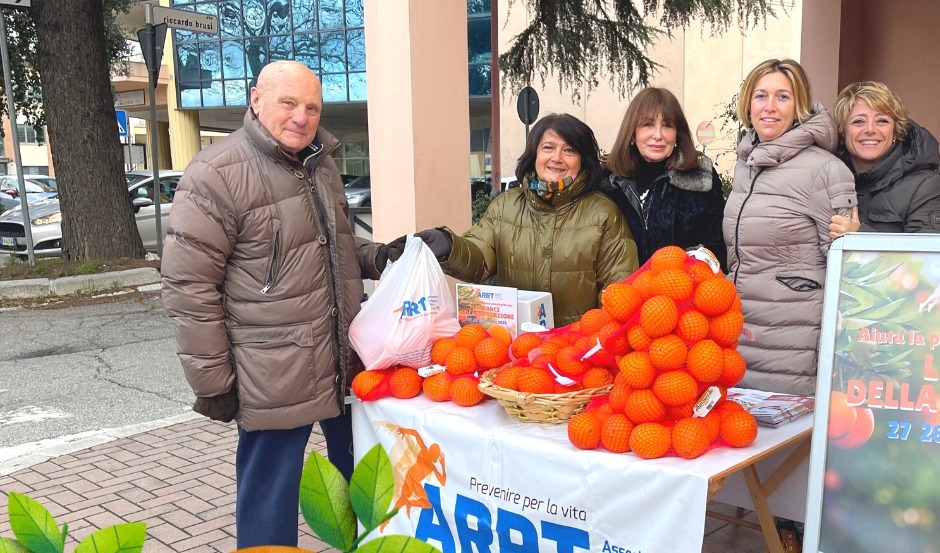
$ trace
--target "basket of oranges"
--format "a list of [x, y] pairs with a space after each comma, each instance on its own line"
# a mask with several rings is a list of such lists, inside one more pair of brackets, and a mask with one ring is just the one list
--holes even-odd
[[[531, 366], [518, 365], [513, 362], [485, 372], [480, 376], [479, 387], [481, 392], [496, 399], [509, 415], [523, 422], [550, 423], [563, 423], [583, 410], [592, 399], [609, 394], [612, 388], [613, 377], [599, 374], [593, 383], [601, 385], [592, 387], [593, 375], [586, 375], [587, 383], [575, 385], [560, 384], [550, 374]], [[540, 389], [545, 391], [539, 394]]]

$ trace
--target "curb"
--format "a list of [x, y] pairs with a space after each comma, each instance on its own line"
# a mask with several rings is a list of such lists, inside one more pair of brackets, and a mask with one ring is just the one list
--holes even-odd
[[53, 295], [62, 296], [80, 293], [89, 293], [105, 291], [120, 288], [147, 285], [159, 283], [161, 278], [157, 269], [149, 267], [104, 273], [64, 277], [53, 279], [42, 278], [21, 280], [0, 281], [0, 299], [28, 299]]

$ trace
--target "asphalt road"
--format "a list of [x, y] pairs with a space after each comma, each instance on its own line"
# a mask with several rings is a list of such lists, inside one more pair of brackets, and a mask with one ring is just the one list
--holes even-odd
[[171, 322], [163, 313], [157, 293], [147, 293], [116, 301], [54, 309], [22, 309], [0, 310], [0, 474], [5, 474], [54, 456], [153, 428], [172, 424], [197, 417], [191, 410], [193, 395], [183, 376], [175, 351], [175, 339]]

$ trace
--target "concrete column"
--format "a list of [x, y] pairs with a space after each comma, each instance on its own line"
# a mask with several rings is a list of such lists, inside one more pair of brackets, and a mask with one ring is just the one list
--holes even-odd
[[841, 0], [816, 0], [803, 3], [801, 53], [799, 60], [807, 74], [812, 88], [813, 100], [822, 102], [826, 108], [831, 110], [838, 95], [840, 50], [841, 18], [842, 5]]
[[[175, 82], [175, 67], [173, 53], [168, 51], [165, 55], [166, 65], [169, 71], [169, 76], [167, 86], [167, 105], [169, 121], [169, 152], [172, 157], [172, 169], [184, 170], [192, 159], [201, 149], [199, 114], [198, 110], [179, 110]], [[168, 41], [169, 46], [172, 41]]]
[[469, 152], [469, 101], [466, 3], [435, 0], [365, 0], [364, 4], [373, 227], [376, 241], [387, 241], [405, 233], [445, 224], [459, 233], [469, 228], [471, 218]]

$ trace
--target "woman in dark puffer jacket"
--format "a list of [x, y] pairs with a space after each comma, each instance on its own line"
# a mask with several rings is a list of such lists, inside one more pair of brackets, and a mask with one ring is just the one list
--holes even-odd
[[853, 173], [858, 197], [858, 214], [850, 219], [836, 215], [829, 229], [833, 238], [847, 232], [858, 230], [870, 232], [940, 232], [940, 153], [937, 140], [931, 133], [908, 118], [907, 111], [900, 99], [882, 82], [864, 81], [849, 85], [841, 91], [833, 111], [843, 146], [840, 157]]
[[638, 249], [640, 265], [644, 264], [657, 249], [670, 245], [686, 248], [704, 244], [719, 259], [722, 270], [726, 272], [726, 249], [722, 236], [722, 219], [725, 202], [719, 177], [710, 159], [695, 150], [688, 124], [677, 99], [670, 91], [662, 88], [645, 88], [636, 95], [628, 107], [606, 164], [609, 173], [602, 182], [601, 189], [614, 200], [626, 217]]

